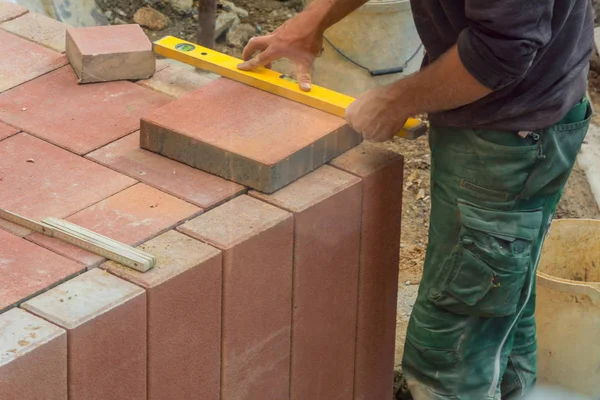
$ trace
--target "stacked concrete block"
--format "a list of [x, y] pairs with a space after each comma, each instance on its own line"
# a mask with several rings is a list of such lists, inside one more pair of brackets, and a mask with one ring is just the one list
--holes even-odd
[[389, 399], [393, 396], [395, 334], [398, 286], [400, 232], [401, 228], [403, 175], [403, 158], [396, 153], [385, 150], [376, 145], [365, 142], [356, 148], [351, 150], [333, 161], [332, 165], [361, 178], [363, 195], [362, 202], [357, 334], [356, 359], [354, 391], [354, 400]]
[[79, 276], [24, 303], [23, 308], [67, 330], [68, 350], [68, 394], [70, 400], [146, 399], [146, 356], [147, 342], [146, 295], [143, 289], [99, 269], [95, 269]]
[[147, 79], [154, 74], [156, 65], [151, 43], [139, 25], [129, 25], [107, 26], [76, 28], [68, 28], [66, 39], [66, 50], [67, 56], [78, 77], [79, 83], [104, 82], [118, 80], [130, 80]]
[[37, 13], [28, 13], [20, 17], [1, 24], [0, 28], [31, 41], [58, 52], [65, 53], [65, 41], [66, 25], [56, 20]]
[[360, 236], [361, 224], [361, 182], [359, 178], [329, 166], [323, 166], [272, 195], [250, 192], [256, 197], [293, 213], [295, 226], [294, 245], [293, 325], [291, 354], [291, 400], [320, 399], [325, 400], [340, 399], [352, 399], [355, 358]]
[[106, 263], [102, 267], [114, 274], [144, 288], [147, 292], [148, 362], [148, 400], [187, 399], [220, 400], [221, 312], [222, 256], [219, 250], [175, 231], [170, 231], [142, 245], [141, 249], [155, 255], [157, 259], [156, 267], [145, 273], [141, 273], [113, 262]]
[[270, 205], [244, 195], [210, 211], [181, 226], [179, 231], [215, 246], [223, 251], [223, 282], [221, 400], [287, 399], [289, 395], [290, 341], [292, 298], [293, 219], [291, 214]]
[[31, 400], [35, 399], [54, 400], [67, 400], [67, 336], [65, 330], [27, 312], [20, 309], [13, 309], [0, 315], [0, 398], [7, 399]]

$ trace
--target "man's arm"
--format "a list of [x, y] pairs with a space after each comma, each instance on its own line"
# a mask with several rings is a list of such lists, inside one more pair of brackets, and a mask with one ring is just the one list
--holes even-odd
[[[263, 66], [267, 66], [278, 59], [283, 58], [288, 58], [296, 64], [296, 77], [302, 90], [307, 91], [311, 90], [311, 74], [312, 66], [322, 47], [324, 31], [366, 2], [368, 0], [315, 0], [301, 13], [284, 24], [272, 33], [268, 35], [251, 39], [243, 53], [244, 62], [238, 66], [243, 70], [251, 70]], [[255, 52], [261, 52], [255, 56]]]

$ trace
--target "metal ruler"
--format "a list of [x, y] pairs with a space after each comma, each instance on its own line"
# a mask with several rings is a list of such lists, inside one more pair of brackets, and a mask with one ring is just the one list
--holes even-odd
[[0, 218], [33, 231], [58, 239], [103, 257], [127, 266], [141, 272], [145, 272], [152, 268], [155, 264], [155, 258], [153, 255], [101, 235], [64, 220], [55, 218], [46, 218], [40, 223], [11, 212], [6, 210], [0, 209]]
[[[265, 91], [344, 118], [347, 107], [353, 102], [354, 98], [313, 84], [310, 92], [305, 92], [299, 89], [297, 83], [292, 79], [275, 71], [262, 67], [254, 71], [240, 71], [237, 66], [242, 60], [172, 36], [167, 36], [153, 43], [154, 50], [157, 54], [200, 68]], [[396, 136], [409, 139], [415, 139], [425, 134], [427, 130], [427, 125], [419, 119], [409, 118], [402, 129]]]

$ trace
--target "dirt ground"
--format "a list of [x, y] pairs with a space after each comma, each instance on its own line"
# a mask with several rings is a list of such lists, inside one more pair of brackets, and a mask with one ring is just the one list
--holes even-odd
[[[396, 376], [397, 400], [409, 400], [410, 396], [403, 384], [399, 366], [404, 342], [404, 333], [421, 277], [423, 263], [426, 251], [430, 204], [430, 156], [426, 137], [413, 141], [398, 139], [382, 145], [403, 155], [405, 159], [402, 240], [401, 238], [397, 338], [397, 371]], [[195, 42], [197, 29], [197, 9], [196, 4], [188, 15], [182, 16], [173, 11], [168, 1], [128, 0], [96, 0], [103, 11], [112, 11], [113, 19], [117, 18], [125, 22], [133, 22], [133, 15], [137, 9], [151, 3], [154, 8], [164, 13], [171, 21], [171, 25], [163, 31], [145, 31], [152, 41], [166, 35], [174, 35]], [[249, 17], [241, 22], [253, 24], [258, 35], [270, 32], [301, 10], [302, 0], [291, 0], [283, 2], [275, 0], [234, 0], [235, 5], [248, 11]], [[600, 219], [600, 212], [591, 191], [584, 172], [577, 165], [568, 183], [562, 200], [559, 205], [556, 218], [589, 218]], [[590, 93], [597, 110], [600, 110], [600, 58], [596, 55], [592, 63], [592, 70], [590, 74]], [[236, 56], [241, 57], [242, 48], [228, 45], [222, 36], [217, 42], [217, 50]], [[599, 12], [600, 5], [594, 5]]]

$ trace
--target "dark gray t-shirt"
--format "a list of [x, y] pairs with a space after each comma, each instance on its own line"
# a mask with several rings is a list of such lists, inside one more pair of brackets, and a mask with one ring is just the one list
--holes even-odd
[[[548, 127], [558, 122], [585, 95], [589, 62], [593, 47], [594, 16], [590, 0], [410, 0], [416, 25], [426, 51], [425, 65], [432, 62], [457, 43], [460, 57], [466, 68], [480, 83], [496, 91], [479, 101], [457, 109], [429, 115], [431, 122], [443, 126], [505, 130], [532, 130]], [[449, 80], [452, 76], [452, 71], [448, 71]]]

